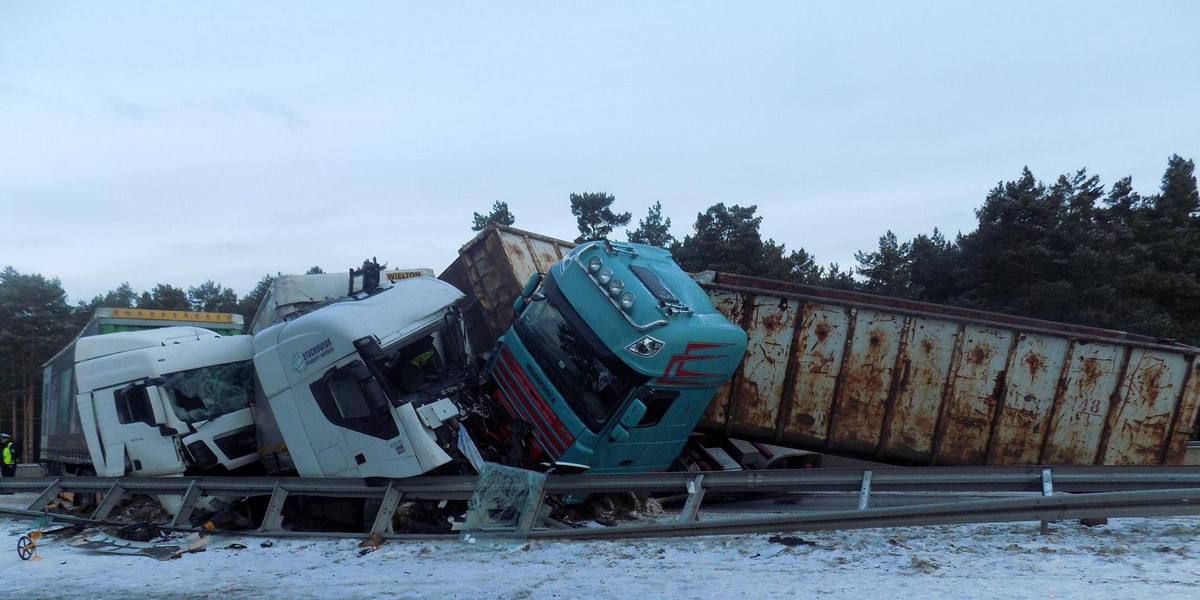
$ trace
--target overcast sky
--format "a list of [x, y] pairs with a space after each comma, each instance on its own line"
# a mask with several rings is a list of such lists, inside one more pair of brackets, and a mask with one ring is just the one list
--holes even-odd
[[904, 240], [937, 227], [951, 234], [974, 229], [974, 210], [998, 181], [1015, 179], [1026, 164], [1043, 181], [1084, 166], [1108, 185], [1128, 174], [1141, 194], [1155, 193], [1170, 154], [1200, 160], [1200, 2], [803, 3], [799, 2], [459, 3], [127, 2], [69, 3], [0, 1], [0, 265], [60, 278], [73, 303], [128, 282], [139, 292], [161, 281], [185, 288], [211, 278], [244, 294], [263, 274], [301, 272], [312, 265], [342, 271], [373, 255], [393, 266], [445, 268], [470, 236], [471, 215], [505, 200], [522, 228], [569, 239], [577, 234], [567, 198], [571, 192], [606, 191], [637, 220], [658, 200], [679, 238], [690, 232], [697, 214], [715, 203], [758, 205], [763, 235], [848, 267], [889, 228]]

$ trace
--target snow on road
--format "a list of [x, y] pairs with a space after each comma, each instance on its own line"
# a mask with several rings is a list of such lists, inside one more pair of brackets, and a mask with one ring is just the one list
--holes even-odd
[[[785, 546], [758, 535], [659, 540], [512, 543], [489, 549], [456, 542], [416, 543], [390, 542], [362, 557], [356, 540], [237, 537], [214, 536], [206, 551], [163, 562], [148, 558], [97, 554], [66, 546], [67, 539], [46, 539], [39, 545], [40, 561], [21, 562], [15, 552], [18, 536], [28, 532], [31, 521], [0, 519], [0, 539], [7, 539], [0, 554], [0, 598], [334, 598], [463, 598], [711, 598], [715, 599], [830, 598], [1065, 598], [1194, 599], [1200, 597], [1200, 518], [1120, 519], [1091, 529], [1070, 521], [1054, 524], [1049, 535], [1039, 535], [1037, 523], [997, 524], [795, 534], [814, 545]], [[0, 505], [20, 506], [20, 496], [4, 496]]]

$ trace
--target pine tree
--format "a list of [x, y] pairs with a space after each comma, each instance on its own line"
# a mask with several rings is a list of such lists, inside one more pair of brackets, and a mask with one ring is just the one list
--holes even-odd
[[489, 214], [485, 215], [478, 213], [473, 213], [473, 231], [481, 231], [489, 226], [493, 224], [497, 224], [509, 226], [515, 222], [515, 218], [510, 211], [506, 202], [497, 201], [492, 205], [492, 210]]
[[197, 286], [189, 288], [187, 296], [192, 311], [231, 313], [237, 311], [238, 297], [232, 289], [209, 280]]
[[580, 235], [574, 240], [578, 243], [594, 240], [606, 240], [615, 227], [624, 226], [630, 222], [631, 216], [630, 212], [614, 213], [611, 209], [611, 205], [616, 201], [613, 195], [605, 193], [586, 193], [580, 194], [571, 194], [569, 198], [572, 214], [576, 217], [577, 225]]
[[649, 210], [646, 218], [639, 220], [637, 229], [633, 231], [626, 231], [629, 241], [665, 248], [671, 247], [676, 241], [670, 232], [671, 220], [662, 216], [660, 202], [656, 202]]
[[909, 298], [913, 296], [912, 269], [910, 254], [911, 247], [908, 243], [900, 244], [895, 234], [890, 230], [880, 237], [878, 250], [870, 253], [858, 252], [854, 255], [859, 264], [857, 272], [866, 278], [862, 288], [868, 292], [902, 298]]
[[143, 292], [139, 298], [137, 308], [150, 309], [185, 311], [190, 310], [191, 306], [186, 292], [182, 289], [167, 284], [159, 283], [149, 292]]
[[684, 270], [693, 271], [711, 270], [752, 275], [762, 275], [764, 266], [764, 244], [759, 233], [762, 216], [755, 216], [757, 207], [753, 205], [745, 207], [734, 205], [726, 207], [724, 203], [718, 203], [697, 216], [693, 235], [685, 236], [683, 241], [675, 244], [671, 250], [677, 262]]

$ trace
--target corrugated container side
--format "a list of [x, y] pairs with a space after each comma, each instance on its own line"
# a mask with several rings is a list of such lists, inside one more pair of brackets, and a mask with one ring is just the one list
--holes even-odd
[[465, 311], [472, 344], [478, 352], [488, 349], [511, 324], [515, 316], [511, 308], [526, 282], [534, 273], [545, 272], [575, 246], [571, 243], [505, 226], [493, 225], [484, 230], [459, 250], [459, 258], [438, 277], [471, 296]]
[[746, 361], [706, 412], [701, 428], [890, 462], [965, 465], [988, 464], [1154, 464], [1180, 462], [1200, 410], [1200, 378], [1191, 376], [1198, 349], [1125, 333], [726, 274], [706, 274], [698, 277], [719, 310], [746, 329], [750, 340]]
[[940, 398], [950, 373], [959, 326], [953, 322], [913, 317], [908, 330], [898, 369], [899, 379], [895, 396], [883, 436], [883, 442], [877, 456], [891, 456], [903, 461], [928, 463], [932, 455], [932, 443], [938, 419], [940, 402], [931, 402], [930, 398]]
[[1169, 435], [1171, 436], [1164, 450], [1163, 464], [1176, 465], [1184, 465], [1189, 442], [1200, 438], [1200, 407], [1200, 363], [1195, 357], [1191, 357], [1186, 385], [1183, 392], [1183, 396], [1173, 422]]
[[1048, 420], [1049, 425], [1039, 462], [1045, 464], [1090, 464], [1094, 461], [1100, 446], [1101, 437], [1104, 427], [1105, 411], [1115, 394], [1127, 348], [1111, 344], [1075, 342], [1072, 347], [1070, 365], [1057, 393], [1053, 410]]

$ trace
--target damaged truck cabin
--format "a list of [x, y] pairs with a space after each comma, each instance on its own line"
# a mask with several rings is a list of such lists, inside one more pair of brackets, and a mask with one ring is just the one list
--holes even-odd
[[512, 418], [529, 426], [535, 447], [521, 461], [526, 465], [543, 462], [600, 472], [664, 470], [675, 460], [715, 392], [739, 365], [746, 347], [746, 334], [714, 309], [702, 289], [675, 264], [665, 250], [648, 246], [600, 241], [581, 244], [541, 275], [532, 276], [513, 307], [521, 314], [502, 337], [489, 358], [488, 368], [496, 385], [495, 397]]
[[[118, 308], [98, 308], [78, 336], [44, 365], [41, 460], [53, 474], [150, 474], [157, 471], [172, 474], [218, 467], [233, 469], [254, 461], [254, 444], [246, 438], [248, 392], [230, 392], [252, 387], [248, 338], [238, 342], [209, 341], [217, 335], [234, 336], [242, 331], [242, 316], [233, 314]], [[208, 367], [241, 361], [247, 369], [226, 369], [221, 376], [233, 379], [208, 384]], [[146, 461], [144, 445], [161, 445], [171, 451]], [[125, 402], [120, 414], [115, 407], [117, 396]], [[164, 332], [162, 328], [177, 328], [188, 333]], [[219, 393], [221, 397], [203, 397], [208, 392]]]
[[449, 284], [429, 277], [412, 277], [350, 296], [265, 328], [254, 335], [254, 362], [262, 392], [256, 414], [262, 451], [268, 471], [294, 469], [303, 477], [409, 477], [425, 473], [451, 462], [457, 439], [450, 425], [459, 415], [458, 407], [442, 393], [455, 377], [464, 377], [467, 357], [455, 304], [463, 295]]
[[197, 327], [172, 327], [143, 331], [119, 333], [82, 338], [75, 344], [75, 383], [82, 430], [97, 476], [170, 476], [193, 472], [231, 471], [258, 462], [250, 404], [253, 391], [253, 371], [249, 336], [223, 336]]

